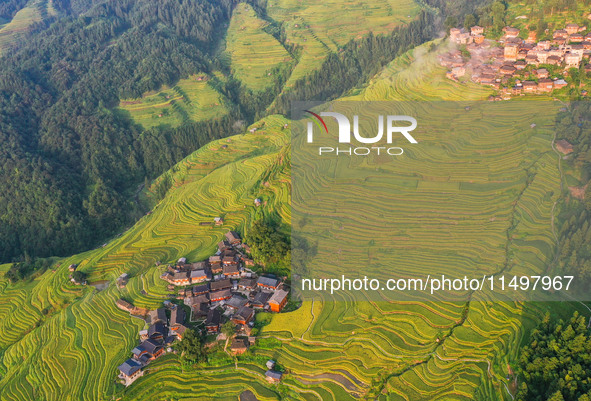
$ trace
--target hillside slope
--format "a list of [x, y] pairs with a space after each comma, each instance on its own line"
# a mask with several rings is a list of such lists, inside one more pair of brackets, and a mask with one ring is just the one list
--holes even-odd
[[[286, 121], [280, 117], [270, 117], [257, 124], [266, 124], [255, 134], [241, 135], [210, 143], [177, 165], [173, 174], [174, 184], [164, 199], [156, 205], [152, 213], [144, 217], [131, 229], [104, 247], [62, 260], [51, 270], [32, 282], [10, 285], [4, 277], [0, 278], [0, 327], [6, 334], [0, 341], [0, 386], [3, 400], [41, 399], [52, 400], [97, 400], [110, 398], [115, 390], [116, 367], [124, 360], [136, 341], [140, 320], [131, 317], [115, 307], [115, 301], [123, 296], [141, 307], [157, 307], [167, 298], [166, 283], [158, 278], [163, 269], [155, 267], [157, 261], [173, 261], [182, 256], [195, 260], [206, 259], [212, 252], [227, 229], [239, 229], [263, 210], [254, 208], [253, 201], [256, 197], [265, 198], [267, 210], [276, 212], [289, 222], [289, 166], [285, 154], [288, 136], [283, 127]], [[167, 394], [171, 396], [179, 391], [199, 398], [199, 393], [209, 394], [212, 384], [219, 383], [219, 394], [237, 391], [255, 381], [248, 373], [231, 383], [227, 382], [227, 367], [210, 370], [211, 380], [205, 382], [190, 372], [181, 374], [177, 358], [171, 355], [151, 366], [150, 370], [160, 369], [129, 390], [136, 394], [146, 391], [156, 400]], [[69, 284], [67, 265], [78, 262], [81, 270], [89, 273], [91, 283], [100, 280], [110, 280], [111, 286], [100, 292], [90, 287], [80, 288]], [[133, 278], [124, 290], [117, 289], [112, 280], [123, 272], [129, 272]], [[215, 216], [224, 216], [225, 226], [199, 226], [200, 221], [211, 222]], [[255, 392], [261, 393], [260, 384], [255, 384]], [[153, 392], [156, 387], [165, 390]]]
[[[287, 120], [273, 115], [255, 124], [258, 131], [212, 142], [178, 164], [171, 173], [175, 183], [162, 201], [133, 227], [104, 247], [59, 261], [59, 266], [31, 282], [12, 285], [0, 278], [0, 328], [5, 335], [0, 339], [0, 384], [3, 400], [38, 399], [59, 400], [64, 393], [77, 400], [121, 399], [234, 399], [248, 388], [261, 400], [288, 397], [305, 400], [352, 400], [361, 397], [402, 400], [465, 399], [507, 400], [515, 387], [506, 377], [524, 335], [548, 306], [514, 303], [493, 303], [482, 300], [468, 300], [464, 303], [408, 301], [404, 303], [360, 302], [320, 295], [294, 312], [275, 315], [264, 329], [253, 359], [191, 372], [182, 368], [176, 355], [168, 355], [151, 364], [146, 375], [126, 390], [114, 384], [116, 369], [135, 343], [140, 321], [115, 308], [114, 301], [123, 295], [141, 307], [157, 307], [166, 297], [165, 283], [158, 278], [163, 270], [155, 266], [157, 261], [170, 262], [184, 255], [194, 261], [208, 257], [227, 228], [239, 229], [260, 213], [278, 213], [286, 222], [290, 221], [289, 131], [283, 128]], [[433, 213], [476, 215], [471, 230], [483, 239], [473, 244], [477, 252], [507, 245], [515, 257], [536, 269], [543, 267], [529, 255], [533, 252], [548, 255], [554, 243], [551, 228], [552, 202], [559, 193], [560, 183], [556, 155], [551, 149], [552, 133], [543, 125], [537, 134], [518, 132], [510, 125], [496, 136], [453, 138], [454, 146], [443, 147], [438, 156], [446, 160], [457, 151], [461, 158], [463, 144], [479, 139], [486, 147], [497, 178], [508, 181], [504, 188], [464, 185], [458, 194], [487, 203], [485, 210], [496, 210], [496, 234], [489, 237], [476, 224], [493, 216], [473, 209], [472, 202], [463, 203], [464, 210], [451, 203], [441, 202]], [[416, 92], [427, 93], [429, 100], [479, 100], [489, 95], [487, 90], [443, 80], [444, 72], [433, 60], [434, 55], [420, 48], [394, 61], [365, 88], [347, 98], [369, 100], [424, 98]], [[67, 281], [69, 263], [80, 263], [80, 269], [90, 274], [90, 282], [107, 279], [112, 283], [104, 291], [71, 286]], [[265, 381], [261, 362], [269, 358], [276, 359], [288, 372], [281, 386], [271, 385]], [[415, 231], [426, 245], [437, 242], [442, 247], [453, 247], [454, 241], [438, 235], [448, 222], [435, 220], [433, 230]], [[422, 193], [411, 194], [418, 204], [438, 199], [438, 191], [427, 185]], [[126, 289], [118, 290], [112, 282], [121, 272], [131, 272], [132, 278]], [[437, 174], [458, 174], [452, 162], [439, 166]], [[526, 169], [536, 170], [536, 179], [523, 190]], [[224, 227], [198, 225], [223, 215]], [[427, 270], [432, 260], [419, 258], [413, 268]], [[253, 198], [262, 197], [268, 202], [264, 210], [253, 207]], [[469, 173], [473, 179], [489, 180], [476, 170]], [[401, 223], [400, 230], [419, 230], [408, 223]], [[520, 163], [524, 150], [529, 151], [528, 163]], [[502, 249], [496, 253], [494, 263], [502, 263]], [[322, 227], [326, 219], [318, 219], [318, 227]], [[508, 231], [516, 218], [519, 222]]]

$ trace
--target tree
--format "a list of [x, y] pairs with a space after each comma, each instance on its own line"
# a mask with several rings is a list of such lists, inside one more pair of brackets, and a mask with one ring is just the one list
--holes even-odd
[[445, 20], [445, 26], [448, 31], [452, 28], [456, 27], [457, 25], [457, 18], [454, 16], [449, 15]]
[[72, 277], [76, 283], [83, 283], [85, 282], [87, 277], [86, 273], [77, 270], [73, 272]]
[[518, 371], [522, 381], [516, 400], [521, 401], [539, 400], [556, 401], [581, 401], [582, 397], [591, 394], [591, 383], [589, 383], [587, 371], [591, 370], [591, 338], [585, 317], [576, 313], [567, 321], [551, 321], [550, 316], [547, 314], [537, 328], [532, 331], [529, 343], [522, 348], [519, 360]]
[[561, 392], [559, 391], [557, 391], [557, 392], [553, 394], [549, 399], [548, 397], [548, 401], [564, 401], [564, 398]]
[[286, 259], [290, 250], [290, 244], [287, 237], [279, 231], [278, 227], [273, 223], [262, 220], [258, 220], [253, 223], [248, 232], [246, 239], [252, 250], [252, 255], [255, 261], [263, 266], [280, 263], [280, 262], [289, 263], [289, 260]]
[[190, 364], [194, 364], [206, 361], [206, 354], [202, 344], [201, 340], [194, 330], [190, 329], [187, 329], [184, 334], [182, 341], [176, 346], [177, 350], [181, 353], [181, 358], [186, 362]]
[[227, 339], [229, 339], [234, 335], [235, 329], [235, 324], [230, 320], [223, 324], [221, 328], [221, 332], [225, 335]]
[[492, 5], [491, 10], [492, 11], [493, 29], [497, 32], [501, 31], [505, 25], [505, 5], [499, 1], [495, 1]]
[[476, 25], [476, 19], [474, 15], [472, 14], [466, 14], [465, 18], [464, 19], [464, 28], [467, 29], [471, 29], [469, 28]]

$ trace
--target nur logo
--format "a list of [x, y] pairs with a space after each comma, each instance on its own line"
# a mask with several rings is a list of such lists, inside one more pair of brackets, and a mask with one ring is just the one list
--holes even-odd
[[[359, 128], [359, 115], [353, 115], [353, 128], [351, 131], [351, 124], [349, 119], [345, 115], [335, 112], [320, 112], [320, 115], [308, 110], [303, 110], [313, 117], [312, 121], [307, 121], [307, 143], [314, 143], [314, 123], [322, 133], [322, 131], [329, 133], [326, 123], [322, 117], [331, 117], [335, 119], [338, 125], [338, 142], [344, 144], [350, 144], [353, 136], [357, 142], [364, 144], [375, 144], [379, 142], [383, 139], [385, 130], [387, 144], [392, 144], [393, 140], [394, 134], [402, 134], [410, 143], [414, 144], [418, 143], [410, 133], [417, 127], [417, 122], [415, 118], [409, 116], [395, 115], [388, 115], [385, 119], [383, 115], [378, 116], [378, 131], [376, 135], [372, 137], [365, 137], [360, 135]], [[374, 146], [370, 148], [366, 147], [335, 148], [333, 147], [319, 147], [319, 155], [328, 154], [332, 153], [337, 155], [342, 154], [364, 156], [372, 153], [381, 154], [382, 151], [390, 155], [402, 155], [403, 149], [399, 147]], [[394, 123], [401, 121], [409, 123], [411, 125], [401, 126], [395, 126]], [[383, 128], [386, 123], [386, 129]]]

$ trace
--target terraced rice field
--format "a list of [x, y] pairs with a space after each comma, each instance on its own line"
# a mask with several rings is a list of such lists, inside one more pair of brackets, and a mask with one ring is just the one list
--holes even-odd
[[122, 99], [118, 109], [128, 114], [132, 119], [146, 129], [161, 125], [178, 126], [184, 122], [205, 120], [224, 115], [227, 111], [223, 98], [208, 82], [209, 77], [204, 74], [198, 74], [181, 80], [173, 87], [164, 87], [158, 92], [147, 93], [139, 99]]
[[24, 8], [17, 12], [17, 13], [12, 20], [4, 25], [0, 24], [0, 54], [15, 44], [21, 34], [27, 31], [33, 24], [41, 21], [48, 16], [55, 15], [56, 12], [53, 7], [50, 0], [31, 0]]
[[[213, 142], [184, 160], [173, 170], [174, 184], [165, 199], [128, 231], [105, 247], [68, 258], [33, 282], [11, 286], [0, 276], [0, 384], [3, 400], [39, 399], [58, 400], [63, 393], [78, 401], [118, 398], [155, 400], [234, 399], [248, 389], [261, 400], [291, 399], [308, 400], [354, 400], [359, 398], [405, 400], [509, 400], [514, 383], [505, 379], [525, 335], [547, 309], [556, 314], [570, 314], [572, 306], [490, 301], [476, 296], [455, 302], [412, 299], [402, 302], [351, 299], [347, 294], [313, 296], [294, 312], [272, 316], [271, 323], [263, 328], [254, 355], [231, 364], [192, 371], [183, 368], [175, 355], [168, 355], [150, 365], [147, 374], [126, 390], [115, 384], [116, 367], [128, 356], [142, 322], [115, 308], [114, 301], [123, 295], [139, 307], [156, 308], [166, 297], [165, 282], [158, 278], [162, 269], [155, 267], [156, 261], [169, 262], [183, 255], [193, 261], [208, 257], [227, 228], [241, 228], [260, 213], [277, 211], [287, 222], [291, 221], [290, 199], [289, 136], [284, 117], [271, 116], [256, 124], [258, 132]], [[401, 197], [392, 199], [392, 208], [401, 211], [394, 235], [414, 240], [399, 243], [396, 250], [416, 257], [413, 265], [403, 263], [400, 269], [425, 271], [440, 261], [469, 269], [472, 264], [487, 268], [499, 267], [510, 254], [512, 271], [539, 271], [552, 252], [551, 205], [558, 195], [560, 179], [556, 167], [557, 155], [552, 152], [550, 130], [541, 122], [537, 130], [523, 129], [519, 118], [517, 124], [503, 125], [497, 133], [460, 130], [451, 138], [437, 131], [420, 138], [425, 147], [413, 153], [407, 172], [398, 171], [389, 184], [401, 187]], [[429, 55], [419, 49], [392, 63], [369, 86], [352, 97], [367, 100], [400, 99], [478, 100], [487, 97], [487, 90], [440, 79], [444, 73]], [[68, 264], [80, 263], [80, 269], [90, 274], [90, 281], [113, 280], [124, 271], [132, 274], [128, 287], [120, 291], [113, 285], [102, 291], [68, 285]], [[275, 358], [288, 372], [280, 385], [270, 385], [263, 379], [265, 359]], [[409, 220], [402, 212], [402, 197], [426, 212], [417, 222]], [[357, 235], [369, 240], [383, 235], [383, 225], [372, 225]], [[198, 225], [217, 216], [225, 217], [224, 227]], [[319, 216], [314, 227], [334, 230], [325, 216]], [[252, 206], [256, 196], [267, 200], [266, 210]], [[499, 105], [496, 113], [507, 120], [515, 117]], [[478, 153], [483, 165], [466, 165]], [[449, 182], [456, 182], [454, 193], [449, 191]], [[352, 189], [346, 196], [359, 197]], [[463, 240], [462, 249], [452, 246]]]
[[[410, 22], [419, 12], [420, 8], [416, 2], [411, 0], [390, 0], [342, 1], [332, 0], [320, 2], [312, 0], [269, 0], [268, 5], [268, 13], [271, 18], [284, 24], [289, 42], [298, 44], [303, 50], [298, 63], [291, 76], [288, 85], [307, 74], [311, 70], [319, 67], [322, 61], [329, 51], [335, 51], [350, 40], [359, 38], [371, 31], [376, 34], [389, 32], [396, 26]], [[334, 17], [338, 10], [338, 18]]]
[[[550, 260], [555, 240], [552, 234], [551, 208], [561, 189], [556, 156], [551, 149], [551, 130], [543, 127], [552, 121], [551, 115], [532, 132], [530, 127], [521, 127], [514, 107], [503, 104], [492, 107], [499, 119], [509, 121], [493, 132], [452, 129], [453, 135], [433, 140], [436, 132], [423, 133], [426, 149], [413, 151], [388, 182], [378, 184], [398, 186], [399, 196], [391, 196], [380, 207], [397, 209], [392, 231], [379, 233], [385, 227], [369, 219], [354, 231], [340, 230], [333, 224], [346, 210], [347, 202], [338, 203], [344, 209], [326, 210], [326, 205], [335, 205], [334, 199], [358, 201], [355, 211], [367, 204], [353, 186], [334, 189], [321, 182], [312, 196], [333, 200], [315, 203], [312, 231], [335, 235], [336, 243], [349, 245], [359, 238], [379, 244], [385, 237], [394, 238], [392, 254], [396, 256], [396, 273], [428, 272], [441, 263], [470, 271], [480, 264], [482, 269], [503, 266], [508, 254], [511, 272], [542, 272]], [[278, 357], [292, 373], [292, 385], [314, 392], [308, 399], [345, 399], [345, 389], [350, 399], [356, 393], [381, 399], [410, 400], [464, 400], [476, 398], [490, 400], [510, 399], [514, 384], [504, 378], [515, 361], [520, 342], [546, 307], [558, 315], [557, 305], [527, 304], [512, 302], [489, 302], [486, 298], [476, 297], [459, 302], [425, 302], [419, 299], [397, 302], [353, 299], [346, 294], [332, 296], [317, 294], [295, 313], [294, 320], [305, 322], [300, 325], [289, 324], [283, 317], [275, 318], [263, 333], [282, 342], [282, 350], [267, 353]], [[419, 49], [394, 62], [365, 89], [345, 100], [397, 100], [416, 99], [479, 100], [487, 97], [490, 91], [474, 85], [454, 83], [443, 78], [445, 71], [437, 65], [435, 56]], [[336, 262], [350, 275], [360, 266], [347, 266], [346, 246], [341, 246], [343, 253]], [[367, 257], [392, 259], [378, 246], [370, 247]], [[462, 162], [475, 156], [483, 163], [462, 167]], [[462, 119], [449, 117], [448, 126], [461, 127]], [[335, 264], [334, 253], [318, 256]], [[534, 106], [523, 103], [523, 111]], [[294, 225], [298, 226], [297, 215], [293, 215]], [[456, 181], [453, 192], [448, 183]], [[433, 113], [437, 113], [437, 103], [433, 103]]]
[[[375, 172], [374, 181], [365, 182], [363, 189], [351, 184], [331, 185], [328, 179], [307, 191], [298, 189], [293, 194], [306, 199], [308, 220], [313, 222], [297, 232], [317, 239], [318, 248], [316, 277], [388, 277], [422, 277], [436, 273], [479, 275], [504, 270], [513, 273], [542, 273], [552, 260], [555, 240], [552, 234], [551, 211], [560, 191], [557, 157], [550, 147], [552, 136], [541, 129], [536, 133], [522, 127], [519, 110], [500, 103], [496, 108], [482, 110], [475, 106], [464, 114], [494, 112], [499, 129], [463, 130], [470, 118], [449, 113], [448, 129], [421, 131], [419, 144], [394, 165], [380, 165], [388, 174], [389, 180]], [[491, 303], [487, 295], [466, 295], [456, 301], [425, 302], [423, 297], [403, 295], [407, 303], [390, 294], [359, 294], [354, 298], [348, 294], [333, 297], [313, 295], [314, 302], [323, 302], [322, 312], [309, 332], [293, 338], [274, 323], [264, 331], [285, 343], [288, 360], [294, 372], [306, 372], [305, 366], [314, 366], [316, 372], [347, 372], [366, 384], [357, 391], [366, 396], [377, 383], [389, 394], [389, 399], [412, 400], [449, 399], [472, 399], [476, 392], [483, 391], [487, 400], [509, 398], [504, 386], [507, 364], [513, 363], [520, 340], [536, 315], [535, 307], [516, 303]], [[443, 111], [433, 101], [429, 110], [433, 114]], [[334, 385], [335, 379], [323, 378], [321, 382]], [[322, 166], [321, 171], [336, 171], [329, 166]], [[298, 179], [298, 168], [294, 166], [294, 180]], [[358, 211], [362, 211], [367, 219], [361, 221]], [[297, 227], [299, 213], [292, 216]], [[394, 299], [399, 302], [384, 302], [379, 299]]]
[[270, 34], [264, 30], [268, 23], [260, 19], [250, 5], [241, 2], [235, 9], [231, 19], [226, 38], [226, 54], [230, 57], [232, 73], [248, 87], [254, 90], [263, 90], [273, 83], [273, 69], [284, 63], [290, 62], [292, 58], [283, 46]]
[[437, 40], [423, 45], [402, 55], [385, 67], [383, 71], [375, 76], [364, 89], [350, 95], [343, 100], [366, 101], [390, 100], [395, 101], [470, 101], [485, 100], [494, 92], [489, 88], [472, 82], [460, 83], [454, 82], [445, 77], [446, 68], [442, 67], [438, 61], [437, 54], [445, 51], [447, 44], [445, 40]]
[[[12, 286], [1, 275], [0, 282], [0, 328], [6, 333], [0, 341], [0, 386], [3, 400], [41, 399], [59, 400], [64, 393], [77, 400], [106, 399], [121, 386], [115, 384], [116, 368], [127, 356], [135, 344], [138, 330], [143, 328], [142, 321], [116, 308], [115, 300], [124, 297], [140, 307], [157, 308], [167, 296], [165, 282], [158, 277], [163, 272], [155, 266], [156, 261], [169, 262], [185, 256], [192, 260], [202, 260], [212, 254], [217, 243], [228, 229], [240, 229], [248, 221], [266, 210], [254, 207], [253, 200], [258, 197], [266, 199], [266, 209], [288, 214], [289, 170], [283, 149], [288, 140], [287, 132], [282, 129], [285, 120], [279, 117], [270, 117], [258, 124], [258, 133], [237, 136], [211, 143], [177, 165], [174, 177], [175, 183], [168, 196], [131, 229], [105, 247], [68, 258], [36, 280]], [[206, 372], [211, 381], [202, 381], [202, 374], [182, 373], [176, 357], [171, 356], [161, 362], [150, 365], [150, 373], [131, 389], [132, 393], [150, 399], [174, 398], [183, 392], [199, 399], [199, 394], [211, 394], [211, 386], [217, 381], [221, 399], [226, 392], [235, 392], [248, 387], [263, 399], [274, 393], [252, 379], [261, 376], [259, 368], [244, 366], [256, 373], [245, 373], [235, 380], [227, 380], [237, 374], [228, 367]], [[113, 284], [101, 292], [90, 287], [82, 288], [69, 285], [67, 265], [79, 262], [80, 269], [90, 274], [90, 282], [106, 279], [112, 281], [123, 272], [129, 272], [132, 276], [127, 288], [120, 290]], [[217, 216], [224, 216], [225, 226], [199, 226], [200, 221], [210, 222]], [[153, 392], [156, 387], [164, 391]]]

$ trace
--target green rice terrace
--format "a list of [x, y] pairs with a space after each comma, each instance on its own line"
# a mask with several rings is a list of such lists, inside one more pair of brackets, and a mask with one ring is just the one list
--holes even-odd
[[210, 78], [205, 74], [198, 74], [185, 79], [180, 79], [173, 88], [163, 87], [157, 92], [146, 93], [139, 99], [124, 99], [120, 102], [119, 110], [128, 113], [135, 123], [139, 124], [146, 129], [161, 125], [178, 126], [184, 122], [205, 120], [220, 116], [227, 112], [223, 97], [208, 83]]
[[226, 55], [230, 60], [233, 74], [250, 88], [254, 90], [262, 90], [271, 85], [273, 81], [273, 69], [291, 61], [291, 56], [283, 46], [270, 34], [265, 31], [268, 23], [258, 18], [251, 6], [245, 3], [240, 3], [233, 12], [226, 38]]
[[[571, 304], [549, 306], [513, 302], [493, 303], [483, 298], [457, 302], [425, 302], [418, 299], [401, 302], [354, 301], [345, 295], [317, 295], [294, 312], [275, 314], [257, 313], [257, 320], [264, 326], [252, 350], [237, 358], [193, 370], [183, 368], [177, 355], [168, 354], [151, 363], [143, 376], [126, 389], [116, 381], [117, 366], [128, 358], [144, 322], [116, 308], [115, 301], [123, 296], [139, 308], [158, 308], [167, 297], [167, 290], [156, 261], [170, 262], [182, 257], [200, 261], [212, 255], [227, 229], [241, 230], [262, 213], [276, 213], [290, 224], [290, 137], [285, 118], [273, 115], [253, 124], [257, 131], [212, 142], [185, 159], [170, 172], [174, 183], [163, 200], [126, 232], [100, 248], [64, 259], [35, 280], [12, 285], [0, 274], [0, 384], [2, 400], [42, 399], [55, 400], [68, 393], [71, 400], [219, 400], [236, 399], [248, 389], [260, 400], [294, 399], [319, 400], [391, 399], [396, 400], [509, 400], [517, 384], [512, 372], [520, 343], [549, 307], [553, 313], [570, 313]], [[404, 190], [388, 206], [399, 214], [411, 213], [403, 204], [413, 204], [425, 211], [417, 221], [402, 217], [395, 225], [396, 251], [413, 255], [400, 268], [424, 273], [439, 261], [468, 270], [472, 263], [497, 269], [507, 258], [533, 272], [545, 269], [554, 247], [552, 208], [561, 191], [558, 156], [552, 149], [551, 113], [539, 122], [537, 129], [523, 126], [510, 107], [498, 106], [493, 109], [502, 123], [496, 132], [469, 132], [461, 129], [451, 138], [434, 131], [421, 138], [425, 145], [407, 160], [414, 175], [398, 171], [389, 184]], [[491, 92], [478, 86], [449, 81], [426, 45], [394, 61], [364, 89], [351, 94], [347, 100], [459, 100], [467, 102], [485, 99]], [[68, 279], [68, 265], [76, 262], [91, 282], [110, 280], [111, 284], [104, 290], [72, 285]], [[275, 359], [286, 371], [279, 385], [265, 381], [264, 360]], [[370, 241], [384, 236], [383, 226], [371, 223], [355, 234]], [[314, 224], [315, 230], [334, 230], [322, 208]], [[132, 277], [124, 290], [116, 287], [113, 282], [124, 271]], [[353, 187], [330, 196], [360, 199]], [[224, 226], [200, 225], [218, 216], [224, 217]], [[487, 162], [471, 165], [475, 152]], [[264, 199], [265, 208], [255, 208], [254, 198]], [[465, 245], [461, 253], [455, 249], [460, 241]], [[346, 241], [349, 233], [342, 231], [340, 240]]]
[[51, 0], [31, 0], [24, 8], [17, 12], [17, 13], [11, 21], [7, 21], [4, 23], [0, 18], [0, 53], [11, 47], [21, 34], [25, 32], [34, 24], [41, 21], [45, 18], [56, 14], [56, 12], [52, 5]]
[[[396, 26], [405, 24], [413, 20], [421, 9], [415, 1], [409, 0], [375, 0], [364, 2], [334, 0], [319, 2], [311, 0], [270, 0], [268, 4], [268, 13], [271, 18], [284, 23], [287, 36], [286, 42], [299, 45], [303, 49], [297, 64], [288, 81], [288, 85], [307, 74], [310, 70], [319, 67], [322, 61], [329, 51], [335, 51], [350, 40], [359, 38], [368, 32], [379, 33], [389, 32]], [[338, 9], [338, 18], [335, 18], [335, 9]]]

